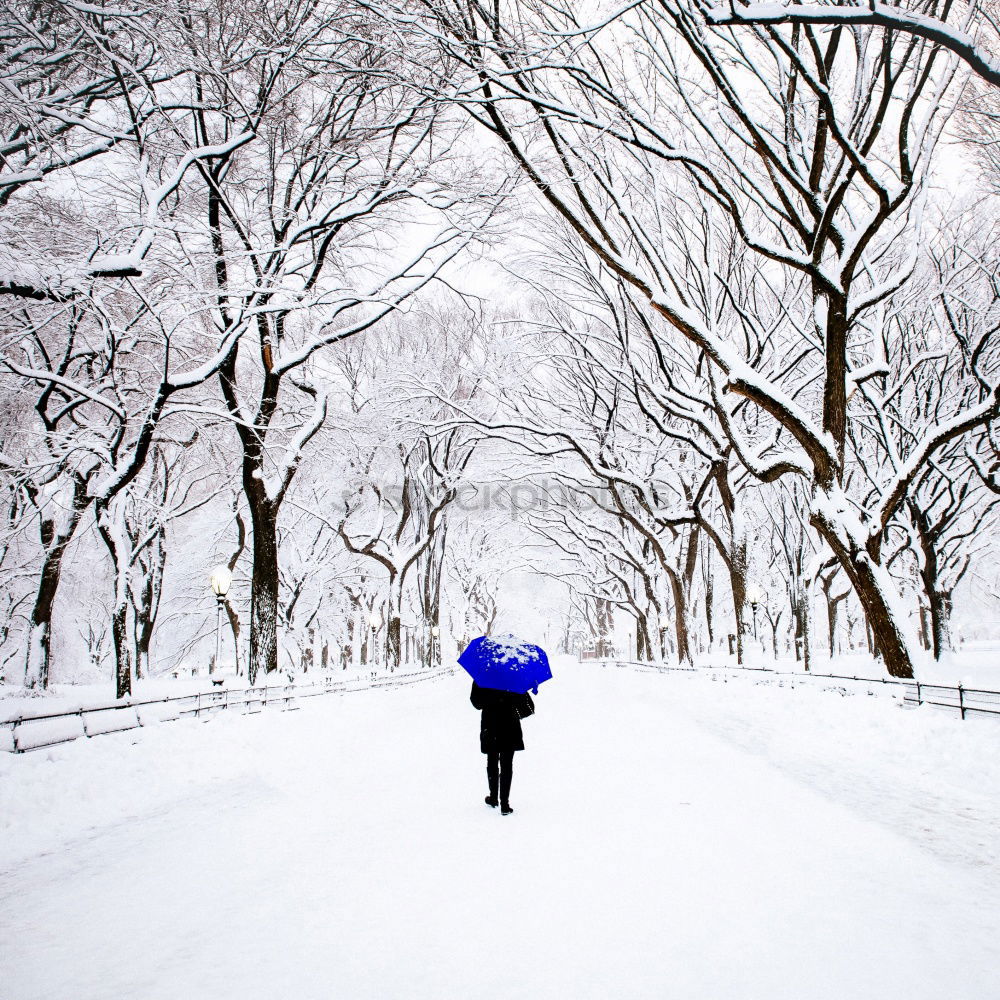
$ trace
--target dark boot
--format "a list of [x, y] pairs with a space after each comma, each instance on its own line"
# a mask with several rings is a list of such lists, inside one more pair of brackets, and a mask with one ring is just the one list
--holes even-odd
[[499, 755], [498, 791], [502, 815], [508, 815], [514, 811], [509, 804], [509, 800], [512, 780], [512, 771], [514, 751], [507, 751]]
[[498, 752], [492, 752], [487, 755], [487, 773], [489, 790], [489, 794], [485, 800], [486, 804], [495, 808], [499, 800], [498, 794], [500, 777], [499, 772], [500, 764]]

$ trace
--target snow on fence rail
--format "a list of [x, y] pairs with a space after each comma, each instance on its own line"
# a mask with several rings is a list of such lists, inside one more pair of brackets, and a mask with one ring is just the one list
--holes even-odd
[[327, 676], [321, 684], [303, 685], [292, 684], [231, 689], [222, 688], [185, 695], [139, 701], [130, 699], [122, 702], [81, 708], [63, 712], [17, 716], [0, 722], [0, 751], [18, 753], [49, 747], [81, 738], [119, 732], [185, 717], [209, 717], [221, 711], [239, 710], [244, 714], [255, 714], [270, 705], [278, 705], [284, 710], [294, 708], [297, 700], [328, 694], [406, 685], [441, 677], [451, 672], [451, 667], [437, 670], [375, 677], [366, 682], [336, 681]]
[[917, 680], [897, 680], [889, 678], [870, 678], [854, 676], [773, 670], [763, 667], [736, 667], [729, 665], [710, 665], [694, 667], [680, 667], [642, 661], [608, 660], [602, 663], [612, 663], [619, 667], [632, 667], [657, 672], [680, 672], [693, 673], [723, 670], [764, 675], [768, 678], [787, 678], [795, 680], [850, 682], [872, 686], [881, 685], [904, 703], [911, 706], [928, 705], [957, 711], [963, 720], [973, 715], [1000, 717], [1000, 691], [925, 683]]

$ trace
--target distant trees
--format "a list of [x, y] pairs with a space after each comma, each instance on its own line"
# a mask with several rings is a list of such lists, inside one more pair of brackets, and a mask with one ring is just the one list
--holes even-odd
[[351, 410], [341, 416], [350, 432], [350, 441], [345, 443], [353, 476], [344, 484], [342, 504], [334, 525], [344, 546], [354, 557], [378, 565], [386, 580], [385, 596], [386, 654], [391, 668], [400, 665], [404, 653], [401, 635], [407, 579], [423, 565], [424, 585], [413, 594], [420, 620], [428, 629], [438, 626], [437, 579], [441, 570], [427, 564], [427, 558], [444, 559], [444, 551], [435, 545], [444, 534], [448, 512], [457, 499], [476, 448], [476, 437], [461, 430], [440, 427], [445, 412], [439, 391], [442, 382], [467, 401], [473, 397], [475, 383], [463, 371], [470, 342], [458, 328], [450, 345], [419, 329], [428, 321], [419, 314], [398, 318], [377, 347], [370, 343], [344, 355], [342, 362]]
[[454, 602], [457, 623], [456, 637], [466, 643], [478, 635], [493, 632], [499, 610], [500, 588], [506, 575], [530, 565], [520, 548], [522, 541], [495, 513], [491, 516], [456, 524], [446, 555], [446, 570], [450, 584], [460, 598]]

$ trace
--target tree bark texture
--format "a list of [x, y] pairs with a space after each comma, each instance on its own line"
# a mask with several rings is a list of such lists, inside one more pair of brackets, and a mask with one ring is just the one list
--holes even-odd
[[911, 646], [891, 605], [892, 585], [883, 568], [875, 562], [864, 544], [857, 539], [846, 524], [835, 512], [847, 509], [846, 498], [823, 494], [819, 503], [814, 502], [811, 514], [811, 523], [831, 548], [851, 582], [862, 606], [871, 629], [875, 648], [891, 677], [911, 680], [913, 673]]

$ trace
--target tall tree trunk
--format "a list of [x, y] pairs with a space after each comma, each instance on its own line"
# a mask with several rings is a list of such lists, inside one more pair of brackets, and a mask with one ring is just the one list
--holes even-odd
[[42, 510], [37, 491], [31, 491], [31, 499], [39, 513], [39, 535], [44, 555], [35, 598], [31, 611], [28, 627], [24, 682], [26, 688], [45, 691], [49, 685], [53, 609], [61, 575], [62, 562], [67, 547], [74, 535], [89, 504], [86, 494], [86, 482], [82, 479], [76, 479], [68, 502], [63, 510], [59, 501], [55, 499], [56, 515], [48, 515]]
[[694, 525], [689, 530], [683, 575], [682, 579], [684, 584], [685, 600], [686, 626], [688, 634], [688, 642], [692, 655], [695, 651], [693, 647], [695, 642], [699, 644], [698, 633], [694, 620], [696, 603], [695, 588], [695, 578], [699, 561], [701, 530], [700, 526]]
[[391, 673], [402, 664], [401, 625], [400, 616], [397, 614], [390, 616], [387, 627], [386, 650], [386, 659]]
[[[148, 609], [145, 615], [135, 614], [135, 656], [134, 663], [136, 680], [142, 679], [149, 675], [149, 654], [154, 623], [153, 617], [149, 612], [151, 608], [151, 593], [150, 602], [143, 605]], [[152, 583], [148, 578], [144, 585], [144, 590], [152, 588]]]
[[839, 611], [841, 600], [828, 594], [826, 595], [828, 628], [829, 636], [829, 654], [831, 659], [835, 657], [838, 651], [837, 646], [837, 635]]
[[353, 664], [355, 647], [355, 640], [357, 627], [357, 623], [355, 617], [349, 613], [346, 626], [347, 640], [342, 652], [343, 668], [346, 669], [349, 665]]
[[951, 626], [952, 609], [953, 605], [952, 593], [935, 588], [929, 594], [931, 630], [934, 658], [938, 660], [946, 653], [953, 649]]
[[653, 659], [653, 655], [648, 626], [648, 619], [646, 615], [641, 613], [637, 616], [636, 627], [636, 660], [650, 663]]
[[402, 659], [401, 634], [402, 576], [390, 576], [387, 615], [386, 651], [386, 661], [391, 672], [401, 665]]
[[[939, 660], [944, 653], [952, 649], [951, 622], [952, 594], [941, 589], [939, 579], [939, 564], [935, 533], [926, 514], [916, 503], [910, 502], [908, 506], [911, 520], [916, 530], [920, 551], [920, 576], [929, 609], [930, 629], [930, 647], [935, 659]], [[924, 625], [924, 610], [921, 606], [921, 624]]]
[[[421, 593], [422, 610], [432, 630], [435, 626], [439, 630], [437, 639], [433, 639], [433, 633], [428, 630], [427, 634], [430, 639], [428, 653], [428, 662], [431, 667], [439, 667], [443, 660], [442, 644], [443, 638], [440, 628], [441, 612], [442, 582], [449, 524], [446, 519], [440, 522], [435, 537], [425, 553], [425, 578]], [[486, 635], [492, 631], [497, 609], [494, 606], [493, 613], [485, 623]], [[423, 663], [423, 652], [419, 658]]]
[[919, 637], [922, 647], [926, 650], [931, 650], [932, 644], [930, 618], [930, 608], [921, 600], [919, 608]]
[[684, 583], [680, 575], [675, 572], [668, 572], [674, 606], [674, 619], [676, 642], [676, 655], [677, 661], [681, 666], [691, 665], [693, 661], [690, 648], [689, 637], [688, 606]]
[[162, 582], [166, 557], [165, 538], [162, 529], [150, 544], [146, 558], [138, 562], [144, 573], [137, 594], [130, 591], [134, 628], [134, 667], [136, 680], [141, 679], [149, 675], [149, 658], [151, 643], [162, 595]]
[[[223, 604], [233, 641], [234, 667], [237, 676], [242, 676], [244, 672], [244, 665], [241, 660], [240, 640], [241, 636], [241, 625], [238, 613], [227, 596], [224, 600]], [[245, 522], [239, 509], [239, 498], [237, 494], [233, 501], [233, 515], [237, 530], [237, 537], [235, 547], [226, 565], [232, 574], [235, 570], [238, 562], [246, 546], [247, 533]]]
[[864, 610], [872, 632], [876, 649], [890, 676], [905, 679], [913, 678], [913, 641], [907, 634], [906, 626], [892, 607], [894, 587], [884, 568], [875, 561], [863, 540], [856, 537], [845, 517], [837, 516], [852, 509], [843, 492], [836, 488], [824, 491], [817, 488], [810, 516], [811, 523], [829, 545], [852, 584]]
[[121, 499], [99, 500], [95, 507], [98, 529], [111, 558], [114, 575], [114, 600], [111, 618], [111, 627], [115, 662], [116, 698], [122, 698], [131, 694], [133, 669], [132, 658], [134, 643], [129, 631], [129, 612], [131, 608], [129, 581], [132, 551], [126, 526], [124, 509], [125, 495], [121, 494]]
[[128, 621], [129, 604], [123, 595], [116, 595], [115, 605], [112, 612], [112, 635], [116, 666], [116, 698], [120, 699], [131, 695], [132, 691], [131, 645], [129, 640]]
[[707, 565], [703, 576], [704, 594], [704, 605], [708, 647], [710, 651], [714, 648], [714, 580], [710, 565]]
[[52, 622], [53, 606], [60, 579], [62, 560], [71, 535], [60, 538], [45, 552], [38, 587], [29, 622], [24, 684], [26, 688], [44, 690], [48, 688], [50, 671]]
[[609, 638], [612, 630], [613, 612], [610, 601], [602, 598], [595, 599], [596, 612], [595, 616], [596, 622], [596, 635], [594, 636], [597, 659], [606, 659], [611, 655], [610, 651], [611, 643]]
[[728, 570], [734, 611], [737, 663], [744, 664], [744, 643], [747, 625], [747, 575], [749, 567], [746, 521], [742, 503], [738, 500], [729, 478], [729, 460], [727, 455], [713, 463], [714, 476], [719, 492], [719, 496], [729, 524], [731, 540], [728, 552], [723, 541], [713, 530], [711, 535]]
[[278, 564], [277, 519], [278, 506], [268, 499], [261, 486], [247, 495], [251, 515], [253, 564], [252, 569], [250, 637], [248, 678], [252, 686], [260, 674], [268, 675], [278, 670], [277, 631], [279, 583]]
[[737, 662], [742, 665], [744, 661], [744, 642], [748, 625], [747, 620], [747, 595], [748, 548], [745, 536], [737, 540], [735, 536], [728, 566], [733, 601], [737, 651]]
[[[342, 655], [344, 670], [353, 665], [356, 646], [360, 657], [360, 644], [363, 640], [364, 629], [362, 621], [362, 607], [361, 594], [347, 590], [350, 603], [347, 616], [346, 633], [347, 640]], [[359, 660], [360, 665], [364, 665], [364, 660]]]
[[315, 637], [311, 629], [307, 631], [307, 645], [302, 648], [300, 658], [300, 668], [303, 674], [307, 674], [310, 668], [313, 664], [314, 656], [314, 647]]
[[692, 625], [691, 621], [695, 572], [697, 568], [700, 533], [700, 527], [696, 525], [689, 530], [685, 546], [683, 569], [676, 583], [671, 579], [677, 619], [675, 625], [677, 644], [677, 659], [680, 665], [692, 665], [694, 660], [691, 645]]
[[792, 582], [790, 598], [790, 606], [794, 624], [793, 633], [796, 660], [801, 661], [806, 672], [811, 672], [811, 644], [809, 602], [808, 590], [801, 578], [796, 577]]
[[[268, 675], [278, 670], [278, 604], [279, 588], [277, 522], [281, 502], [298, 465], [291, 466], [273, 496], [267, 492], [265, 461], [265, 439], [277, 409], [282, 375], [274, 371], [270, 328], [264, 314], [258, 315], [263, 375], [257, 412], [251, 421], [244, 419], [236, 389], [239, 340], [219, 372], [219, 384], [228, 409], [234, 418], [234, 427], [242, 447], [241, 485], [250, 513], [252, 533], [251, 606], [248, 665], [248, 678], [252, 686], [260, 674]], [[210, 223], [216, 256], [216, 271], [220, 293], [227, 285], [225, 251], [217, 227], [221, 208], [215, 195], [209, 198]], [[279, 316], [273, 321], [280, 326], [281, 320]], [[229, 315], [222, 306], [223, 316]]]
[[[443, 658], [442, 645], [444, 637], [440, 628], [441, 595], [440, 586], [435, 588], [430, 616], [431, 628], [438, 628], [438, 634], [436, 638], [430, 632], [430, 658], [432, 667], [440, 666]], [[463, 636], [462, 649], [467, 645], [467, 639]], [[488, 631], [493, 627], [490, 621]]]

